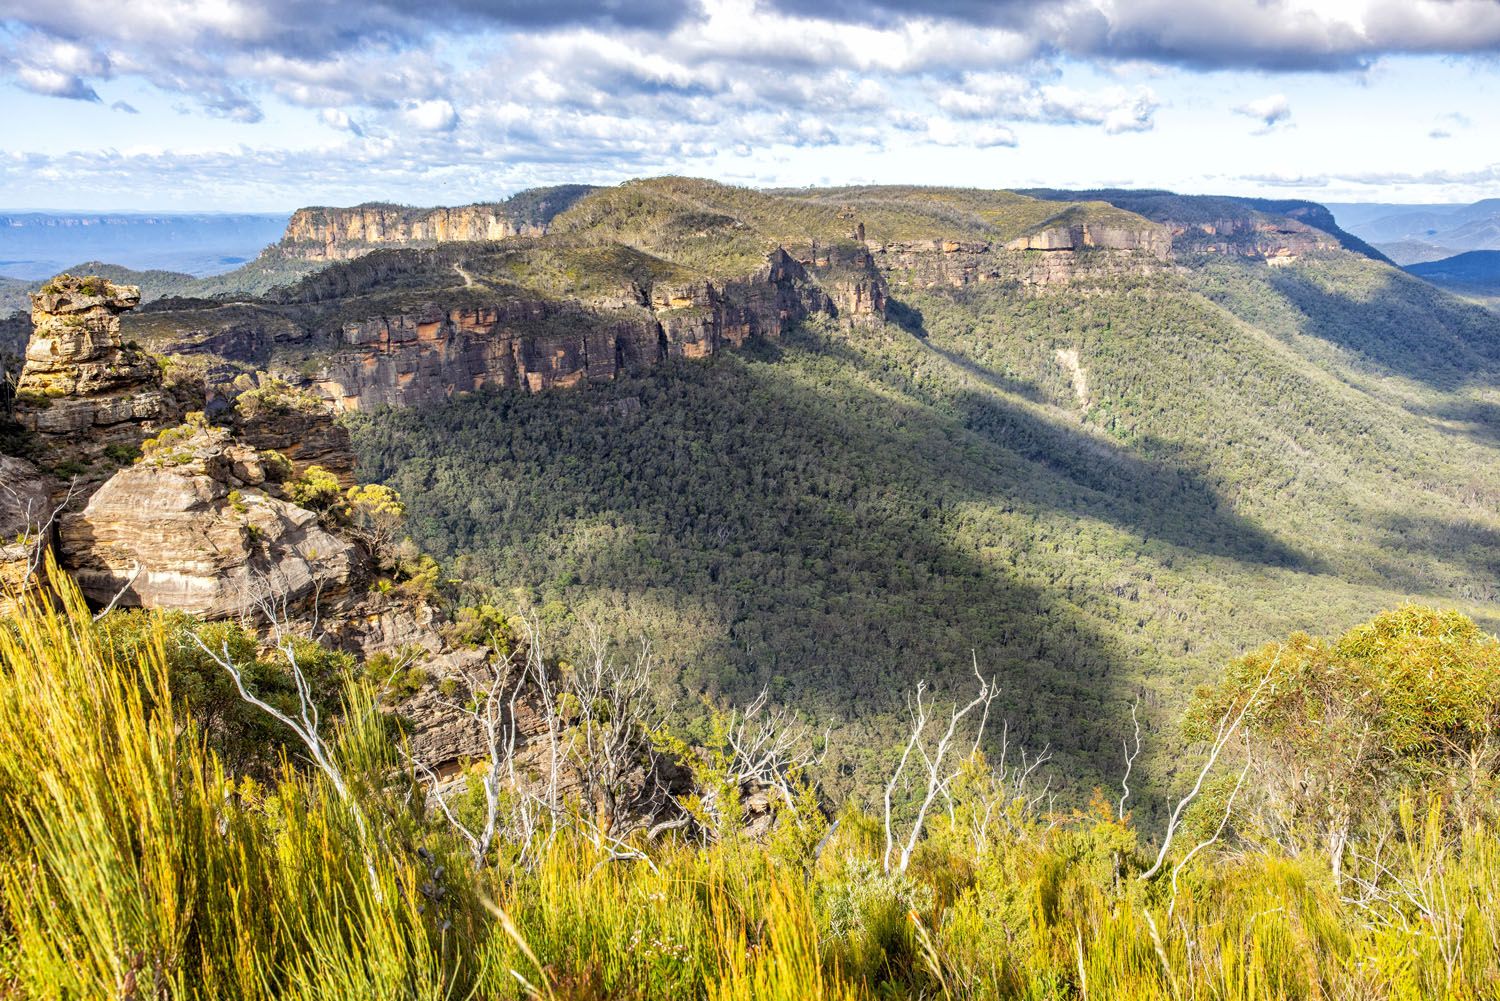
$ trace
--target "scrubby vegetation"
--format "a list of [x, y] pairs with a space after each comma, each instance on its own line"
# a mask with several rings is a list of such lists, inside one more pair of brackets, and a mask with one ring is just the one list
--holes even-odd
[[[290, 733], [236, 698], [183, 632], [206, 629], [242, 665], [256, 656], [231, 626], [199, 626], [155, 613], [117, 614], [96, 625], [73, 587], [62, 582], [60, 607], [33, 600], [0, 633], [0, 924], [0, 975], [11, 998], [757, 998], [1479, 998], [1500, 978], [1500, 935], [1488, 905], [1500, 890], [1500, 844], [1494, 796], [1500, 645], [1460, 616], [1407, 606], [1330, 642], [1297, 636], [1233, 663], [1222, 683], [1202, 694], [1187, 722], [1222, 753], [1167, 829], [1138, 822], [1130, 796], [1096, 790], [1083, 810], [1050, 807], [1042, 775], [976, 752], [948, 780], [907, 865], [893, 865], [878, 800], [822, 804], [810, 788], [764, 838], [750, 839], [733, 823], [611, 844], [590, 836], [586, 814], [563, 810], [524, 846], [502, 840], [477, 857], [407, 767], [360, 671], [334, 665], [316, 684], [339, 708], [323, 726], [328, 768], [274, 755]], [[1297, 788], [1306, 831], [1327, 830], [1319, 818], [1345, 817], [1335, 847], [1308, 845], [1283, 819], [1287, 769], [1349, 779]], [[1326, 728], [1370, 737], [1352, 769], [1328, 771], [1350, 744], [1299, 738]], [[269, 663], [248, 684], [274, 700], [278, 670]], [[457, 819], [473, 821], [481, 802], [456, 799]], [[911, 822], [913, 803], [897, 803], [898, 824]], [[696, 766], [712, 782], [716, 756]]]

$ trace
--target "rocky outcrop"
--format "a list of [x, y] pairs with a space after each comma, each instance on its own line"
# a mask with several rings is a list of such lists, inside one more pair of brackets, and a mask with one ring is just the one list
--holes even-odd
[[[516, 299], [485, 306], [446, 308], [434, 302], [417, 311], [346, 324], [341, 331], [345, 349], [335, 352], [314, 375], [282, 374], [313, 390], [340, 410], [366, 410], [380, 406], [431, 405], [458, 393], [490, 387], [536, 392], [612, 379], [623, 370], [645, 369], [668, 357], [702, 358], [754, 336], [777, 338], [789, 324], [813, 314], [841, 315], [840, 310], [801, 264], [779, 248], [759, 271], [748, 277], [721, 282], [659, 283], [603, 306], [567, 300]], [[849, 294], [851, 315], [871, 315], [885, 304], [878, 276], [865, 275], [866, 286]]]
[[[827, 295], [834, 314], [849, 323], [874, 323], [882, 320], [886, 306], [886, 292], [884, 279], [870, 250], [863, 242], [843, 242], [829, 245], [813, 244], [808, 257], [801, 262], [810, 269]], [[862, 225], [857, 232], [863, 233]]]
[[355, 483], [356, 458], [349, 432], [333, 420], [325, 400], [278, 380], [265, 378], [256, 386], [237, 394], [226, 418], [237, 440], [262, 452], [275, 451], [289, 460], [295, 473], [300, 474], [310, 466], [317, 465], [330, 472], [346, 487]]
[[371, 204], [345, 208], [307, 207], [294, 212], [279, 248], [286, 255], [317, 261], [349, 260], [382, 247], [425, 247], [447, 242], [490, 241], [517, 236], [540, 236], [546, 232], [546, 225], [521, 221], [502, 204], [480, 204], [449, 208], [416, 209], [394, 205]]
[[234, 441], [225, 429], [186, 425], [148, 443], [140, 462], [115, 474], [93, 493], [83, 511], [62, 518], [58, 545], [63, 560], [90, 599], [104, 604], [119, 595], [118, 605], [174, 609], [210, 619], [241, 615], [257, 598], [269, 598], [279, 606], [294, 608], [336, 595], [356, 578], [363, 556], [355, 545], [321, 526], [315, 513], [277, 497], [257, 450]]
[[33, 334], [27, 346], [24, 366], [17, 388], [15, 415], [19, 424], [48, 441], [88, 455], [115, 443], [131, 443], [170, 413], [169, 399], [161, 389], [161, 372], [156, 362], [136, 347], [121, 345], [118, 316], [140, 303], [139, 288], [119, 285], [96, 277], [78, 278], [63, 274], [32, 295]]
[[1175, 247], [1184, 252], [1208, 253], [1264, 259], [1272, 263], [1287, 262], [1303, 255], [1341, 250], [1342, 244], [1336, 236], [1325, 231], [1287, 217], [1248, 213], [1241, 216], [1229, 217], [1206, 222], [1182, 223], [1168, 223]]
[[1027, 287], [1043, 287], [1101, 280], [1129, 274], [1144, 274], [1163, 269], [1167, 259], [1158, 242], [1148, 241], [1134, 248], [1089, 246], [1053, 231], [1043, 231], [1052, 235], [1037, 234], [1001, 247], [982, 241], [931, 240], [897, 242], [873, 246], [873, 258], [891, 286], [920, 288], [955, 287], [994, 282], [1008, 282]]
[[1093, 249], [1135, 252], [1164, 260], [1171, 251], [1171, 238], [1167, 231], [1157, 226], [1143, 225], [1136, 227], [1083, 222], [1064, 225], [1048, 226], [1005, 243], [1006, 250], [1069, 251]]

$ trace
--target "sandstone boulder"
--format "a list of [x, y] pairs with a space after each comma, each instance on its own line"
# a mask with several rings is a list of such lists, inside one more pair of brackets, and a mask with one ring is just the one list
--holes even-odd
[[267, 599], [289, 609], [301, 609], [346, 590], [364, 563], [355, 545], [324, 528], [313, 512], [272, 495], [265, 488], [265, 472], [255, 449], [235, 443], [224, 429], [190, 426], [167, 433], [148, 446], [141, 462], [117, 473], [94, 492], [83, 511], [62, 519], [58, 548], [89, 599], [105, 604], [120, 595], [118, 605], [177, 609], [209, 619], [245, 614], [256, 600]]

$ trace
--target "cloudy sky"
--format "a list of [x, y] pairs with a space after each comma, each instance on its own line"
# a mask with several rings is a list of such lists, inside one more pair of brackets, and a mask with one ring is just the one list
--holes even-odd
[[0, 0], [0, 208], [277, 210], [382, 198], [425, 205], [492, 199], [531, 185], [679, 172], [756, 185], [895, 182], [989, 186], [1136, 186], [1309, 197], [1326, 201], [1466, 201], [1500, 194], [1500, 0], [500, 0]]

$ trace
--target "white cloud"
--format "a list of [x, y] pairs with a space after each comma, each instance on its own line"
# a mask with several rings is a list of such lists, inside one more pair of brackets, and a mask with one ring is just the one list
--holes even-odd
[[1258, 121], [1262, 124], [1255, 134], [1265, 134], [1276, 128], [1290, 123], [1292, 113], [1289, 99], [1283, 94], [1274, 94], [1247, 102], [1232, 109], [1235, 113]]
[[342, 109], [325, 108], [319, 112], [319, 120], [325, 125], [335, 130], [349, 132], [356, 136], [360, 136], [364, 134], [360, 126]]
[[96, 102], [100, 100], [96, 91], [78, 76], [54, 68], [28, 65], [22, 65], [15, 70], [16, 82], [24, 89], [40, 95]]
[[402, 118], [413, 127], [425, 132], [450, 132], [457, 126], [459, 119], [457, 112], [449, 101], [442, 99], [415, 102], [402, 111]]

